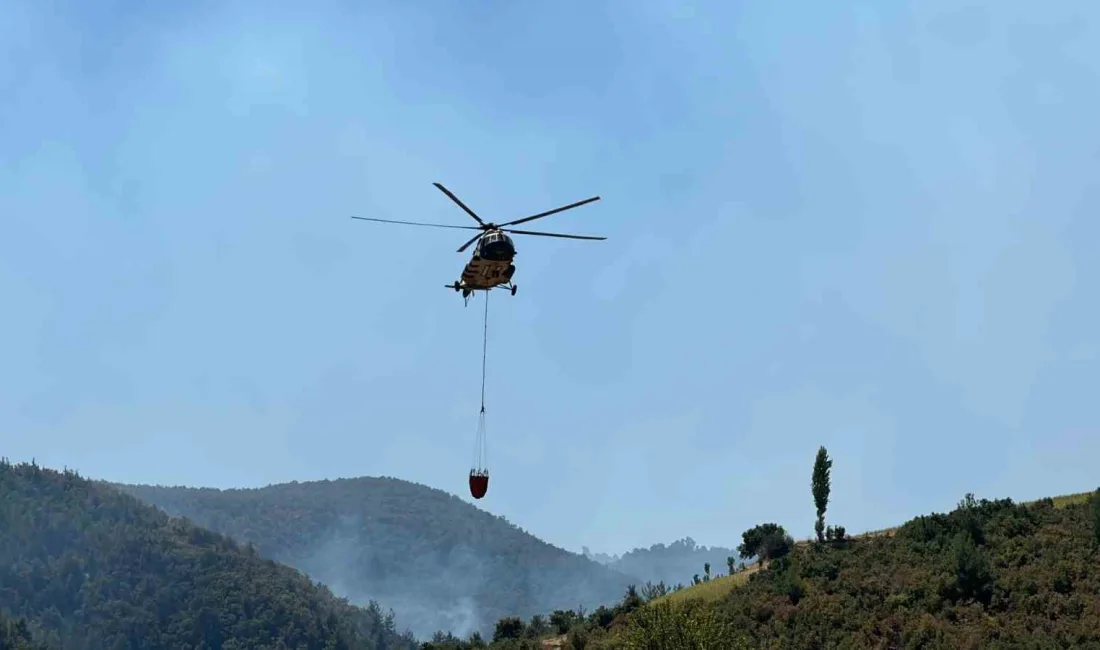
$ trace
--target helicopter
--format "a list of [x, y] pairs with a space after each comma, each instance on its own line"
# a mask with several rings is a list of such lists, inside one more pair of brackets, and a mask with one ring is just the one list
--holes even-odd
[[375, 222], [482, 231], [458, 248], [459, 254], [476, 242], [471, 258], [465, 266], [459, 279], [453, 283], [443, 286], [462, 293], [464, 303], [468, 304], [469, 296], [476, 291], [489, 291], [497, 287], [508, 288], [514, 297], [518, 287], [512, 280], [516, 267], [513, 262], [516, 251], [514, 243], [507, 233], [587, 240], [606, 240], [606, 237], [554, 233], [537, 231], [517, 230], [509, 227], [544, 217], [599, 200], [599, 195], [551, 210], [500, 224], [485, 222], [446, 187], [437, 182], [432, 184], [445, 194], [477, 222], [478, 226], [467, 226], [390, 220], [355, 216], [351, 218]]

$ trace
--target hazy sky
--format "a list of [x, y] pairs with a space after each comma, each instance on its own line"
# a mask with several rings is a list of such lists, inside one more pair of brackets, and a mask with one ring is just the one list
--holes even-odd
[[701, 544], [736, 545], [746, 526], [776, 520], [801, 538], [812, 534], [811, 466], [821, 443], [835, 458], [830, 520], [856, 532], [953, 506], [965, 494], [1023, 499], [1096, 488], [1100, 440], [1100, 175], [1100, 5], [1090, 1], [961, 3], [945, 1], [812, 3], [712, 2], [201, 2], [162, 4], [5, 0], [0, 24], [0, 454], [111, 480], [225, 487], [364, 475], [392, 475], [468, 496], [466, 484], [478, 417], [482, 296], [468, 306], [447, 288], [469, 256], [454, 253], [465, 232], [356, 222], [349, 215], [472, 224], [431, 182], [442, 182], [487, 219], [508, 220], [598, 194], [602, 201], [536, 223], [542, 229], [609, 236], [604, 243], [518, 237], [517, 297], [496, 291], [491, 299], [488, 393], [489, 495], [477, 504], [558, 545], [615, 552], [690, 535]]

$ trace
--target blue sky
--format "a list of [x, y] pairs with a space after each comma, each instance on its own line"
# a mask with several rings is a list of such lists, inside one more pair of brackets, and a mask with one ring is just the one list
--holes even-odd
[[467, 224], [469, 219], [430, 184], [442, 181], [485, 218], [504, 221], [598, 194], [604, 200], [539, 222], [542, 229], [609, 236], [604, 243], [518, 237], [518, 294], [491, 297], [488, 393], [489, 495], [479, 505], [560, 546], [615, 552], [690, 535], [701, 544], [737, 545], [742, 529], [768, 519], [808, 537], [814, 516], [809, 480], [815, 449], [824, 443], [835, 459], [830, 520], [856, 531], [895, 524], [921, 512], [950, 509], [965, 493], [1022, 499], [1095, 488], [1100, 447], [1100, 303], [1096, 300], [1100, 145], [1100, 6], [1087, 2], [870, 2], [775, 4], [742, 2], [350, 3], [199, 2], [164, 6], [15, 0], [0, 15], [0, 295], [0, 454], [113, 480], [226, 487], [364, 475], [396, 476], [464, 495], [478, 416], [481, 306], [442, 288], [460, 273], [462, 232], [354, 222], [349, 215]]

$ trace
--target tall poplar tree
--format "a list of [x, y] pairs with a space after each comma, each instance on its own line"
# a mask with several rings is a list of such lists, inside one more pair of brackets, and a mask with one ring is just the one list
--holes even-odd
[[821, 446], [818, 450], [814, 465], [812, 477], [812, 491], [816, 509], [817, 517], [815, 529], [819, 543], [825, 541], [824, 532], [825, 528], [824, 515], [827, 508], [830, 489], [830, 473], [833, 461], [829, 458], [825, 447]]

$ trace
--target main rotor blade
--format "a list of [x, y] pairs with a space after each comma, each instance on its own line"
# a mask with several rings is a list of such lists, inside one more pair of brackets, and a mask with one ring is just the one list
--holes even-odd
[[507, 232], [517, 234], [543, 236], [565, 238], [591, 240], [606, 240], [606, 237], [598, 236], [588, 236], [564, 234], [533, 231], [517, 230], [505, 228], [501, 230]]
[[441, 184], [437, 182], [433, 183], [433, 184], [450, 198], [481, 225], [485, 225], [481, 218], [477, 215], [450, 191]]
[[502, 224], [502, 226], [516, 225], [570, 209], [595, 201], [599, 200], [600, 196], [596, 196], [584, 200], [541, 213], [516, 220]]
[[460, 253], [465, 250], [482, 236], [482, 234], [476, 235], [456, 250]]
[[416, 222], [390, 220], [353, 216], [351, 218], [355, 219], [386, 223], [388, 223], [435, 227], [457, 229], [468, 229], [481, 230], [481, 228], [474, 226], [465, 226]]

